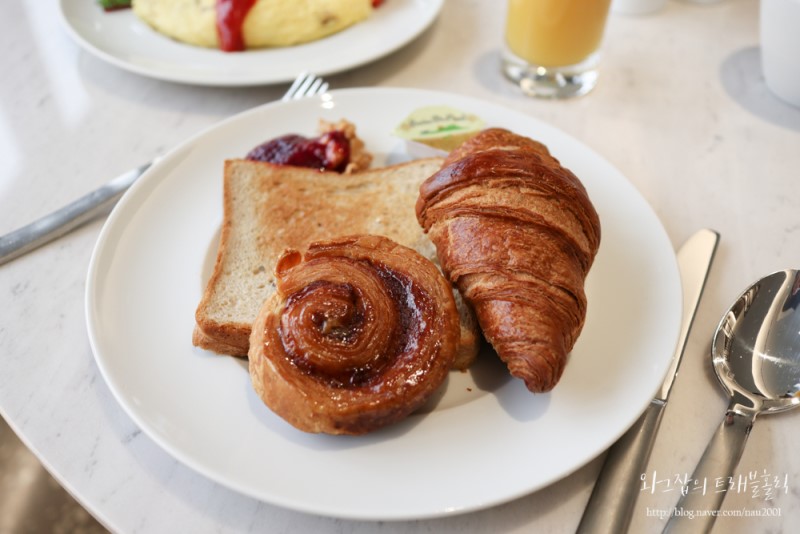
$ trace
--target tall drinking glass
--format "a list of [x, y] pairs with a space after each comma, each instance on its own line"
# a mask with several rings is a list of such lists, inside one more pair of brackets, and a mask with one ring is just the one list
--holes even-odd
[[549, 98], [564, 98], [581, 95], [590, 91], [596, 84], [600, 49], [611, 0], [509, 0], [506, 28], [506, 44], [503, 60], [503, 70], [506, 76], [518, 84], [525, 93], [534, 96]]

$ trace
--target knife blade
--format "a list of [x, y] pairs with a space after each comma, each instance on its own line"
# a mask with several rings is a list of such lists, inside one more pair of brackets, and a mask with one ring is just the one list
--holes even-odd
[[646, 467], [669, 395], [682, 358], [695, 315], [719, 241], [719, 233], [709, 229], [702, 229], [690, 237], [678, 250], [677, 259], [680, 273], [683, 299], [683, 315], [676, 349], [662, 385], [644, 412], [634, 424], [609, 450], [577, 530], [577, 534], [611, 533], [616, 534], [627, 532], [638, 491], [640, 476]]

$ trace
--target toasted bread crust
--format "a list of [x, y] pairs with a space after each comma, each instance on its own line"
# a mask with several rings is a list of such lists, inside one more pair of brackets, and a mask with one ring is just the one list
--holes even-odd
[[247, 351], [242, 351], [241, 345], [229, 344], [205, 334], [198, 324], [193, 331], [192, 336], [193, 345], [215, 352], [219, 354], [224, 354], [237, 357], [247, 357]]

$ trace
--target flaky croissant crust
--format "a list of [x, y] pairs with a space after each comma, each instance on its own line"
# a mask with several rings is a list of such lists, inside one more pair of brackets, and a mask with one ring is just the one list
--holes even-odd
[[304, 254], [290, 249], [282, 255], [276, 267], [277, 292], [264, 306], [254, 324], [249, 355], [251, 379], [258, 394], [273, 411], [301, 430], [334, 434], [362, 434], [403, 419], [421, 406], [444, 381], [455, 358], [460, 332], [459, 317], [450, 285], [434, 264], [417, 253], [384, 237], [372, 236], [350, 236], [330, 241], [311, 244]]
[[567, 358], [583, 326], [587, 304], [583, 285], [600, 244], [600, 224], [598, 216], [583, 185], [573, 173], [562, 167], [542, 144], [503, 129], [493, 128], [482, 132], [450, 154], [439, 171], [422, 184], [416, 208], [419, 221], [434, 243], [444, 271], [474, 307], [484, 334], [513, 375], [523, 379], [532, 392], [550, 391], [562, 375]]

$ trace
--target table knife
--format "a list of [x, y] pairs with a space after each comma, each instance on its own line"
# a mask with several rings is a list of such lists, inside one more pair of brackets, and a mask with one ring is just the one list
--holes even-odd
[[612, 533], [618, 534], [627, 532], [640, 484], [640, 477], [646, 467], [661, 420], [686, 344], [687, 340], [719, 240], [719, 233], [709, 229], [703, 229], [694, 234], [682, 245], [677, 254], [683, 297], [683, 313], [677, 346], [665, 379], [658, 392], [639, 419], [609, 450], [605, 461], [577, 530], [578, 534]]
[[85, 195], [50, 214], [38, 220], [8, 234], [0, 237], [0, 266], [59, 237], [84, 224], [101, 214], [109, 211], [133, 183], [151, 166], [151, 162], [126, 172], [99, 188]]

